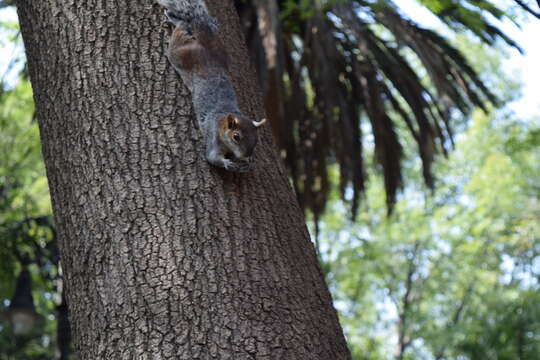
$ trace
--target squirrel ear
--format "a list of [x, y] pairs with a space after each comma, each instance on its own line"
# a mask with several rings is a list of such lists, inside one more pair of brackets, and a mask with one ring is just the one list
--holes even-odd
[[240, 121], [237, 116], [236, 116], [233, 114], [228, 114], [227, 116], [227, 120], [228, 128], [231, 129], [236, 129], [240, 127]]
[[236, 119], [232, 114], [228, 114], [227, 117], [227, 126], [230, 130], [231, 129], [235, 128], [236, 123], [237, 125]]

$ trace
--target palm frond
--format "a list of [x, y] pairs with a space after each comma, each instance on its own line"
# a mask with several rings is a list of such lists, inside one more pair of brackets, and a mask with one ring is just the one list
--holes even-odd
[[[311, 2], [284, 0], [256, 1], [249, 2], [238, 1], [238, 6], [254, 62], [258, 70], [267, 109], [277, 142], [288, 168], [301, 205], [312, 212], [316, 220], [324, 209], [330, 193], [331, 165], [339, 169], [339, 188], [342, 199], [350, 202], [352, 217], [356, 215], [366, 179], [363, 129], [370, 127], [374, 141], [375, 161], [384, 178], [388, 209], [391, 210], [403, 181], [402, 168], [403, 147], [399, 128], [409, 131], [416, 144], [423, 168], [422, 173], [427, 188], [434, 189], [436, 180], [431, 168], [437, 154], [447, 154], [453, 145], [452, 125], [458, 116], [463, 118], [475, 107], [486, 108], [487, 103], [498, 104], [498, 100], [470, 65], [464, 55], [438, 33], [420, 26], [404, 16], [393, 2], [360, 0]], [[516, 48], [517, 44], [486, 19], [491, 18], [502, 19], [507, 15], [489, 0], [451, 0], [418, 0], [452, 29], [466, 29], [487, 44], [492, 44], [499, 39]], [[420, 65], [411, 65], [414, 57]]]

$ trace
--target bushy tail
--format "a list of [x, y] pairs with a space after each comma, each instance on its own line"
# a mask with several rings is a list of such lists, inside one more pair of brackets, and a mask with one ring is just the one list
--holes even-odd
[[202, 19], [211, 19], [208, 13], [208, 10], [203, 0], [156, 0], [159, 4], [166, 8], [165, 13], [169, 20], [171, 22], [175, 25], [184, 24], [190, 24], [194, 21], [199, 21]]

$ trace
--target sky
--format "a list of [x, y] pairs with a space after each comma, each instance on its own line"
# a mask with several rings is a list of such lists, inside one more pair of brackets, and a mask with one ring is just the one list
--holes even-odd
[[[532, 117], [540, 117], [540, 45], [540, 20], [529, 16], [529, 21], [521, 24], [521, 30], [509, 21], [500, 24], [501, 29], [519, 44], [526, 52], [522, 56], [516, 49], [510, 49], [508, 58], [502, 62], [503, 66], [501, 70], [522, 82], [522, 97], [510, 105], [511, 109], [515, 111], [516, 115], [523, 119], [528, 119]], [[444, 26], [438, 19], [427, 10], [419, 5], [417, 0], [399, 0], [397, 2], [402, 10], [415, 21], [422, 26], [440, 28]], [[13, 51], [13, 48], [0, 45], [0, 76], [4, 75]], [[14, 9], [9, 8], [0, 10], [0, 21], [16, 21], [17, 17]]]
[[509, 24], [504, 24], [509, 28], [505, 28], [507, 34], [521, 45], [526, 52], [525, 56], [521, 56], [516, 50], [512, 50], [512, 56], [503, 63], [509, 67], [503, 71], [516, 72], [520, 77], [523, 83], [523, 90], [522, 88], [523, 97], [518, 101], [512, 104], [512, 108], [521, 116], [528, 118], [540, 115], [540, 38], [540, 20], [532, 20], [528, 23], [523, 25], [521, 30]]

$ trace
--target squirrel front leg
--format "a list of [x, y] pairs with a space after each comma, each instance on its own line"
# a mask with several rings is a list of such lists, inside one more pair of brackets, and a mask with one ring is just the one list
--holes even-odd
[[223, 168], [228, 171], [239, 172], [246, 172], [250, 170], [250, 162], [246, 161], [235, 162], [231, 160], [226, 158], [225, 155], [217, 145], [218, 144], [207, 144], [206, 157], [208, 162], [214, 166]]

